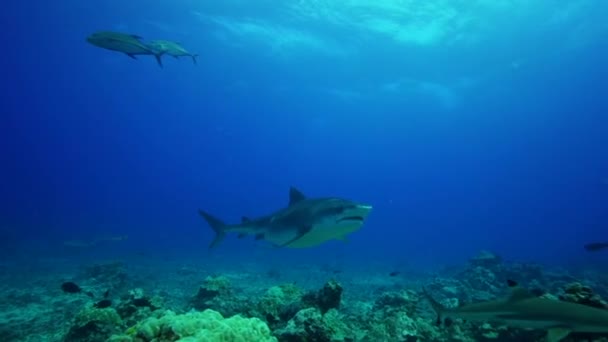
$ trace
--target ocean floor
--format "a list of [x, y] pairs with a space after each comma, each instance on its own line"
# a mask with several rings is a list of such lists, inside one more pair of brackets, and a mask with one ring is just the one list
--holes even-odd
[[[482, 252], [465, 264], [428, 273], [386, 268], [380, 265], [332, 265], [275, 263], [269, 267], [255, 262], [239, 263], [215, 260], [164, 259], [156, 260], [145, 256], [130, 259], [52, 258], [23, 259], [0, 262], [0, 340], [5, 342], [162, 341], [491, 341], [546, 341], [546, 332], [541, 330], [523, 330], [490, 322], [482, 323], [447, 320], [438, 325], [436, 314], [422, 292], [423, 285], [438, 302], [450, 307], [509, 296], [508, 280], [515, 280], [538, 295], [557, 300], [573, 302], [608, 310], [608, 276], [607, 272], [557, 269], [539, 265], [507, 262], [490, 252]], [[572, 333], [562, 341], [608, 341], [608, 334], [592, 334]]]

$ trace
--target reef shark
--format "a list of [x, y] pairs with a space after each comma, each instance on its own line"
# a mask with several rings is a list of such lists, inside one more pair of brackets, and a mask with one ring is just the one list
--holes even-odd
[[608, 333], [608, 310], [601, 309], [579, 304], [538, 297], [527, 290], [519, 287], [512, 281], [512, 294], [506, 299], [476, 303], [451, 309], [446, 308], [435, 300], [424, 290], [425, 295], [438, 315], [438, 323], [444, 317], [460, 318], [466, 320], [482, 322], [494, 322], [514, 327], [529, 329], [538, 329], [547, 330], [547, 342], [559, 342], [572, 332], [599, 333]]
[[226, 224], [203, 210], [199, 210], [199, 214], [205, 219], [216, 235], [208, 248], [214, 248], [222, 241], [227, 233], [237, 233], [240, 238], [250, 235], [254, 236], [256, 240], [266, 240], [276, 247], [299, 248], [312, 247], [333, 239], [345, 240], [347, 236], [361, 227], [371, 210], [372, 206], [358, 203], [345, 199], [333, 197], [321, 198], [308, 198], [295, 188], [291, 186], [288, 206], [273, 213], [256, 219], [243, 218], [241, 224]]
[[136, 55], [154, 55], [159, 66], [163, 66], [161, 58], [164, 51], [156, 50], [146, 45], [142, 40], [143, 38], [139, 36], [125, 33], [109, 31], [100, 31], [89, 35], [86, 39], [89, 43], [95, 46], [109, 50], [121, 52], [134, 59], [137, 59]]
[[183, 47], [178, 43], [172, 41], [164, 40], [155, 40], [147, 43], [146, 45], [156, 51], [162, 54], [166, 54], [177, 58], [186, 56], [192, 58], [194, 64], [197, 64], [197, 60], [198, 54], [194, 54], [189, 52]]

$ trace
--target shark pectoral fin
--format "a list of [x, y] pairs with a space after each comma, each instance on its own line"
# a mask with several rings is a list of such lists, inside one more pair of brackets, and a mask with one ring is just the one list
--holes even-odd
[[558, 342], [565, 338], [566, 336], [570, 334], [571, 330], [569, 328], [565, 327], [557, 327], [555, 328], [550, 328], [547, 332], [547, 342]]
[[136, 59], [137, 60], [136, 56], [132, 54], [128, 54], [128, 52], [126, 55], [133, 59]]
[[284, 243], [278, 246], [280, 247], [284, 247], [288, 246], [299, 239], [312, 230], [312, 226], [300, 226], [302, 227], [298, 227], [297, 234], [291, 239]]
[[156, 54], [154, 55], [157, 61], [158, 65], [162, 68], [163, 67], [162, 58], [161, 60], [162, 54], [161, 52], [160, 54]]
[[343, 235], [345, 236], [338, 237], [337, 240], [347, 243], [349, 242], [348, 237], [349, 236]]

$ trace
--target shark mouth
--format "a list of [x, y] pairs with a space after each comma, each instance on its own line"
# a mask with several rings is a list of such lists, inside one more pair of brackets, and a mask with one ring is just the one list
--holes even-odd
[[358, 221], [363, 222], [364, 220], [365, 219], [361, 216], [349, 216], [341, 218], [336, 222], [340, 223], [346, 221]]

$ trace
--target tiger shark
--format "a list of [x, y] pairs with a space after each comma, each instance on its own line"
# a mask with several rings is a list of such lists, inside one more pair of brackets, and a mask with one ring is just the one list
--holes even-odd
[[601, 309], [574, 303], [549, 299], [536, 296], [526, 289], [518, 287], [513, 281], [512, 295], [505, 299], [476, 303], [451, 309], [446, 308], [435, 300], [424, 290], [425, 295], [438, 315], [438, 322], [444, 317], [460, 318], [465, 320], [483, 322], [495, 322], [509, 326], [527, 329], [538, 329], [547, 330], [547, 342], [559, 342], [573, 332], [596, 333], [608, 333], [608, 310]]
[[203, 217], [216, 234], [208, 248], [213, 248], [220, 244], [227, 233], [237, 233], [239, 238], [251, 235], [257, 240], [265, 240], [276, 247], [297, 248], [303, 248], [314, 247], [332, 239], [345, 240], [347, 236], [360, 228], [371, 211], [373, 206], [355, 202], [350, 200], [335, 197], [315, 198], [307, 198], [302, 192], [291, 186], [288, 206], [268, 215], [253, 219], [243, 217], [240, 224], [226, 224], [219, 219], [200, 209], [199, 214]]

